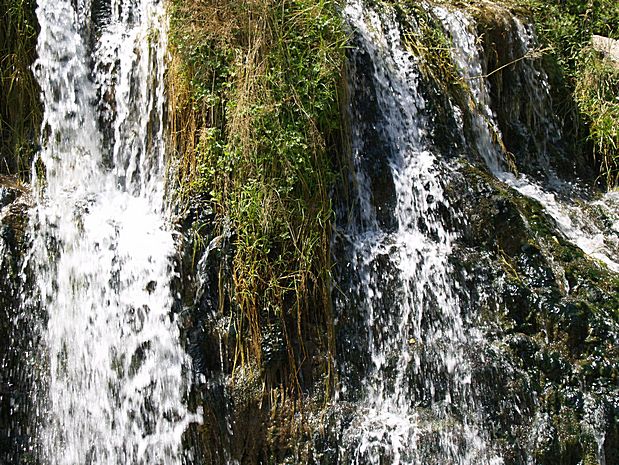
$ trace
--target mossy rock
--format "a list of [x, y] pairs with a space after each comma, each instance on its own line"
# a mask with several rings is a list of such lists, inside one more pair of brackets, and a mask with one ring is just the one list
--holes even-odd
[[0, 463], [31, 464], [36, 463], [33, 455], [28, 452], [30, 431], [27, 415], [30, 408], [32, 387], [24, 368], [29, 362], [27, 353], [32, 350], [33, 336], [25, 318], [17, 318], [23, 311], [22, 299], [23, 277], [22, 269], [27, 245], [28, 212], [33, 203], [27, 188], [17, 178], [0, 175], [0, 275], [0, 340], [5, 342], [0, 345]]
[[[496, 430], [497, 439], [505, 441], [506, 457], [513, 457], [505, 463], [519, 464], [526, 451], [512, 448], [515, 440], [524, 444], [534, 433], [534, 418], [546, 418], [544, 437], [532, 451], [537, 464], [597, 464], [601, 451], [595, 435], [605, 435], [604, 448], [607, 463], [616, 463], [616, 448], [611, 441], [616, 435], [616, 425], [619, 420], [617, 380], [619, 328], [617, 275], [567, 241], [559, 231], [553, 219], [547, 215], [536, 201], [522, 196], [484, 172], [465, 163], [447, 191], [456, 208], [461, 208], [467, 220], [459, 251], [460, 261], [470, 267], [482, 294], [485, 285], [489, 295], [499, 290], [500, 300], [495, 303], [497, 310], [482, 312], [494, 346], [501, 348], [494, 364], [506, 363], [524, 384], [519, 388], [510, 380], [495, 376], [495, 382], [504, 383], [502, 390], [519, 395], [518, 389], [531, 389], [527, 394], [538, 398], [538, 402], [524, 403], [519, 407], [528, 412], [529, 418], [514, 429], [514, 418], [498, 407], [500, 400], [489, 395], [485, 407], [499, 412], [495, 422], [516, 430], [516, 436], [506, 437], [502, 427]], [[595, 432], [587, 423], [592, 413], [590, 405], [597, 405], [603, 417]]]

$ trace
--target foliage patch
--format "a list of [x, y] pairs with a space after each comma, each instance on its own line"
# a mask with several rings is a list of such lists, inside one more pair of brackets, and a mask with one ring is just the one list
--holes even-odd
[[[215, 213], [216, 233], [232, 232], [233, 252], [230, 281], [225, 297], [231, 304], [236, 337], [234, 366], [258, 366], [272, 382], [296, 386], [301, 368], [319, 353], [331, 354], [333, 345], [332, 321], [330, 303], [330, 263], [329, 248], [332, 211], [328, 194], [333, 182], [332, 168], [339, 145], [339, 90], [346, 38], [335, 3], [327, 0], [247, 0], [241, 1], [201, 0], [190, 4], [178, 0], [171, 2], [171, 56], [170, 73], [172, 144], [180, 163], [181, 194], [187, 201], [204, 196]], [[315, 361], [330, 378], [331, 356]], [[318, 345], [318, 350], [307, 350], [306, 340]]]

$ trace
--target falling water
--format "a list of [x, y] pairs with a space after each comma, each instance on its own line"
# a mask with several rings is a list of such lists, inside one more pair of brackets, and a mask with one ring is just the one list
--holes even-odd
[[179, 330], [171, 313], [174, 239], [164, 211], [164, 140], [162, 119], [164, 100], [164, 57], [166, 46], [166, 17], [161, 0], [113, 0], [109, 3], [84, 0], [39, 0], [37, 14], [41, 28], [35, 72], [42, 89], [44, 106], [43, 139], [40, 160], [46, 172], [38, 176], [40, 163], [35, 163], [33, 184], [39, 202], [31, 215], [32, 252], [29, 259], [36, 281], [35, 296], [27, 300], [31, 306], [39, 306], [45, 316], [41, 331], [44, 386], [38, 400], [39, 417], [37, 442], [41, 464], [181, 464], [181, 436], [188, 423], [198, 419], [188, 412], [183, 400], [189, 386], [186, 373], [189, 361], [179, 342]]
[[[436, 6], [432, 9], [453, 41], [452, 55], [455, 63], [468, 86], [475, 106], [471, 116], [475, 133], [475, 143], [488, 168], [500, 180], [524, 195], [539, 201], [554, 220], [565, 237], [589, 255], [601, 261], [611, 270], [619, 272], [619, 264], [613, 257], [619, 256], [619, 234], [615, 223], [610, 229], [598, 226], [595, 219], [583, 209], [584, 202], [574, 201], [583, 196], [578, 187], [559, 179], [550, 166], [546, 147], [537, 147], [538, 160], [544, 169], [545, 185], [524, 174], [515, 175], [507, 168], [505, 147], [500, 144], [502, 136], [492, 110], [489, 87], [485, 74], [493, 70], [484, 70], [482, 63], [482, 53], [474, 21], [463, 11]], [[503, 14], [509, 15], [515, 26], [517, 44], [511, 44], [523, 60], [518, 62], [519, 71], [526, 81], [526, 88], [535, 103], [531, 106], [537, 110], [533, 124], [544, 132], [539, 139], [546, 144], [555, 144], [560, 137], [560, 131], [553, 115], [547, 74], [542, 70], [536, 69], [530, 57], [537, 44], [533, 32], [504, 9]], [[613, 204], [616, 194], [610, 193], [598, 200], [597, 205], [605, 217], [615, 218]]]
[[[463, 11], [436, 6], [432, 9], [453, 41], [452, 57], [469, 89], [473, 102], [471, 117], [475, 144], [487, 167], [496, 178], [520, 193], [539, 202], [547, 214], [554, 219], [558, 231], [587, 254], [605, 264], [612, 271], [619, 272], [619, 265], [615, 257], [619, 256], [619, 234], [616, 191], [608, 193], [594, 202], [585, 202], [587, 191], [576, 184], [566, 182], [558, 178], [551, 167], [546, 146], [537, 146], [537, 156], [543, 171], [543, 180], [535, 180], [524, 174], [513, 174], [506, 165], [507, 155], [495, 115], [491, 108], [490, 87], [487, 76], [491, 71], [482, 68], [482, 52], [474, 21]], [[515, 26], [516, 43], [510, 44], [522, 58], [518, 71], [525, 80], [527, 90], [536, 102], [532, 105], [536, 112], [533, 124], [542, 130], [542, 141], [546, 144], [554, 144], [560, 136], [560, 131], [553, 115], [547, 74], [535, 68], [533, 59], [527, 58], [537, 45], [532, 28], [526, 27], [506, 10], [502, 10], [511, 20]], [[585, 416], [582, 422], [583, 429], [590, 432], [597, 444], [596, 454], [598, 463], [604, 464], [605, 421], [603, 409], [589, 396], [585, 400]], [[536, 435], [544, 435], [548, 419], [538, 414], [534, 420], [531, 438], [534, 442], [540, 440]], [[600, 224], [600, 217], [607, 224]]]
[[[458, 215], [450, 209], [441, 180], [448, 168], [437, 155], [429, 142], [430, 122], [421, 90], [418, 59], [405, 49], [394, 15], [385, 7], [382, 13], [351, 0], [345, 9], [346, 18], [354, 34], [350, 76], [352, 145], [354, 169], [353, 217], [337, 231], [345, 244], [344, 261], [348, 263], [348, 281], [341, 285], [342, 296], [337, 301], [341, 320], [345, 320], [347, 309], [365, 312], [356, 341], [363, 340], [367, 343], [368, 361], [358, 401], [363, 410], [345, 431], [342, 458], [343, 463], [366, 464], [395, 464], [447, 463], [451, 464], [502, 463], [488, 448], [481, 410], [477, 404], [471, 383], [471, 366], [466, 347], [474, 347], [481, 336], [468, 322], [449, 260], [456, 234], [444, 225]], [[343, 400], [356, 398], [354, 382], [345, 382], [340, 395]]]

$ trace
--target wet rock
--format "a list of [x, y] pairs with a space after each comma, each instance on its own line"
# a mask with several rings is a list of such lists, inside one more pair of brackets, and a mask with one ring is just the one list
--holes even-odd
[[[523, 464], [532, 449], [536, 463], [552, 465], [558, 463], [598, 463], [597, 447], [591, 428], [587, 425], [591, 402], [601, 405], [619, 405], [616, 392], [619, 331], [616, 312], [618, 295], [617, 277], [563, 239], [552, 219], [546, 216], [537, 204], [504, 187], [483, 172], [464, 167], [460, 176], [452, 177], [448, 192], [455, 208], [461, 208], [467, 220], [457, 253], [459, 266], [467, 270], [467, 288], [476, 290], [470, 295], [479, 300], [487, 295], [500, 294], [500, 302], [488, 300], [489, 308], [483, 313], [488, 336], [496, 350], [486, 357], [489, 366], [474, 373], [473, 382], [478, 388], [485, 407], [491, 415], [495, 440], [505, 446], [503, 455], [507, 464]], [[606, 438], [603, 447], [614, 434], [619, 419], [616, 408], [604, 407], [605, 418], [594, 433]], [[513, 405], [518, 405], [526, 413], [522, 416], [514, 416]], [[616, 463], [608, 460], [617, 451], [614, 445], [606, 454], [606, 463]], [[482, 387], [492, 383], [502, 395]], [[532, 436], [536, 438], [532, 446], [522, 448], [516, 444], [530, 444]]]
[[[432, 90], [432, 82], [423, 82], [429, 116], [435, 113], [437, 125], [429, 136], [435, 148], [451, 160], [450, 169], [439, 174], [450, 209], [432, 211], [457, 234], [451, 257], [462, 316], [486, 334], [486, 342], [467, 356], [472, 360], [471, 391], [479, 400], [491, 439], [509, 465], [598, 464], [594, 435], [602, 435], [606, 465], [619, 463], [618, 327], [619, 285], [617, 277], [570, 245], [538, 202], [526, 198], [495, 179], [477, 163], [467, 142], [459, 138], [447, 99]], [[229, 270], [230, 239], [219, 240], [209, 228], [212, 213], [198, 202], [187, 218], [185, 232], [198, 223], [203, 244], [188, 238], [185, 250], [186, 276], [185, 308], [189, 318], [189, 347], [198, 373], [206, 379], [194, 394], [207, 409], [204, 426], [193, 428], [205, 450], [201, 451], [204, 463], [314, 463], [324, 465], [365, 461], [363, 457], [346, 456], [341, 445], [356, 448], [344, 434], [361, 415], [364, 383], [371, 361], [367, 344], [391, 329], [382, 321], [369, 330], [359, 301], [380, 281], [381, 296], [376, 298], [377, 307], [388, 309], [398, 307], [398, 284], [389, 279], [394, 273], [389, 246], [370, 263], [352, 260], [334, 269], [335, 282], [349, 284], [350, 288], [333, 288], [333, 300], [338, 308], [336, 351], [342, 396], [352, 403], [326, 402], [309, 408], [294, 406], [278, 397], [265, 402], [262, 377], [277, 371], [287, 356], [283, 339], [287, 327], [265, 318], [260, 346], [263, 356], [262, 365], [235, 369], [235, 340], [239, 333], [227, 307], [234, 305], [234, 288], [225, 290], [227, 302], [219, 301], [219, 287]], [[524, 57], [515, 21], [499, 7], [479, 23], [485, 51], [485, 73], [509, 65], [490, 76], [492, 100], [507, 151], [512, 153], [518, 169], [541, 179], [539, 172], [562, 161], [564, 146], [549, 136], [554, 123], [546, 112], [551, 105], [534, 94], [527, 78], [541, 71], [541, 62]], [[349, 51], [357, 88], [350, 115], [358, 132], [351, 135], [358, 143], [349, 163], [360, 163], [367, 174], [372, 203], [382, 232], [397, 229], [395, 184], [388, 164], [394, 148], [389, 146], [371, 77], [374, 64], [364, 51]], [[433, 404], [425, 393], [423, 366], [410, 379], [409, 391], [419, 400], [419, 412]], [[427, 293], [422, 328], [428, 329], [442, 314], [431, 291]], [[356, 199], [337, 194], [337, 211], [357, 219], [361, 208]], [[337, 233], [331, 246], [334, 258], [354, 256], [349, 238]], [[423, 363], [434, 363], [432, 350], [406, 335], [412, 355], [421, 355]], [[392, 377], [399, 353], [385, 351], [384, 378]], [[603, 421], [592, 429], [590, 418], [591, 405], [602, 405]], [[437, 398], [448, 392], [448, 378], [434, 378]], [[427, 447], [437, 447], [435, 430], [444, 425], [435, 425], [422, 440]], [[354, 278], [357, 266], [367, 267], [368, 281]], [[377, 453], [386, 464], [393, 458], [387, 449]], [[414, 228], [430, 236], [422, 217]], [[351, 183], [344, 167], [341, 184]], [[426, 197], [429, 205], [440, 203], [434, 198]], [[458, 423], [457, 410], [450, 420]], [[316, 350], [308, 344], [309, 354]]]
[[511, 351], [517, 358], [521, 362], [523, 367], [529, 367], [533, 365], [536, 354], [540, 351], [539, 345], [533, 337], [521, 333], [517, 333], [512, 335], [508, 335], [505, 340], [507, 343]]
[[350, 56], [352, 64], [356, 69], [357, 82], [354, 92], [357, 94], [351, 103], [351, 118], [358, 131], [353, 135], [354, 155], [363, 168], [364, 172], [368, 174], [372, 195], [372, 205], [376, 212], [377, 220], [382, 228], [389, 231], [397, 228], [397, 220], [394, 215], [396, 196], [394, 181], [391, 173], [390, 164], [394, 148], [390, 146], [379, 108], [373, 79], [371, 77], [375, 66], [371, 61], [369, 54], [360, 50]]
[[27, 352], [35, 342], [26, 322], [16, 318], [21, 310], [20, 291], [23, 284], [22, 265], [26, 250], [26, 234], [28, 222], [28, 211], [32, 204], [28, 189], [16, 179], [8, 176], [0, 176], [0, 338], [3, 342], [0, 347], [0, 463], [26, 464], [33, 460], [28, 451], [28, 443], [31, 432], [27, 427], [27, 417], [30, 407], [30, 380], [25, 378], [24, 366], [28, 363]]

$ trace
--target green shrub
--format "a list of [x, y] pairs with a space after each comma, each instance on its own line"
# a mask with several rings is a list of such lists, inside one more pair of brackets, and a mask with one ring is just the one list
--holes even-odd
[[589, 126], [589, 137], [593, 144], [594, 153], [601, 167], [601, 172], [608, 186], [617, 186], [619, 182], [619, 66], [602, 57], [595, 51], [588, 48], [580, 53], [578, 70], [579, 74], [576, 83], [576, 100]]
[[[517, 3], [526, 7], [534, 18], [541, 41], [551, 49], [545, 61], [550, 65], [558, 113], [567, 120], [572, 120], [574, 131], [584, 125], [584, 131], [593, 148], [593, 154], [599, 167], [601, 176], [609, 188], [616, 186], [619, 180], [617, 171], [619, 159], [619, 151], [617, 135], [619, 124], [617, 74], [590, 46], [592, 34], [597, 34], [613, 38], [619, 38], [619, 3], [615, 0], [553, 0], [549, 1], [535, 0], [527, 0]], [[584, 145], [576, 148], [582, 150]]]

